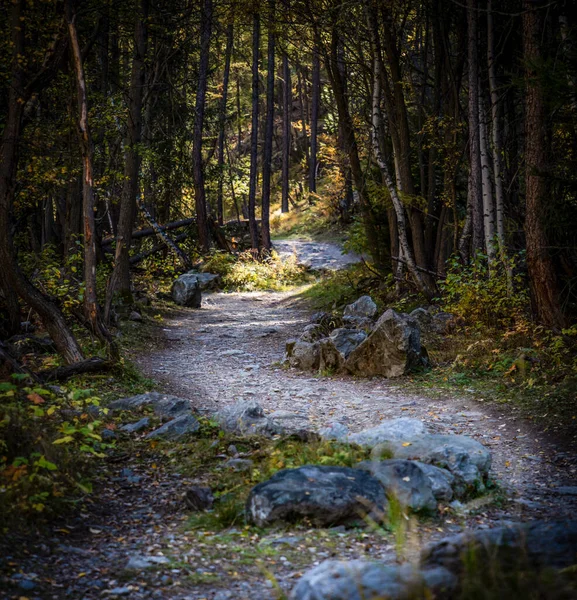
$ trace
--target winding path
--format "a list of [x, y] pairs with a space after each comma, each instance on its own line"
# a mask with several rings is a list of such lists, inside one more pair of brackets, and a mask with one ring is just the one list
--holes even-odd
[[[470, 435], [492, 449], [494, 475], [502, 487], [503, 502], [480, 503], [461, 515], [444, 514], [435, 522], [422, 524], [418, 533], [421, 541], [471, 528], [486, 528], [513, 521], [572, 518], [577, 508], [576, 457], [559, 449], [511, 411], [505, 412], [480, 399], [408, 393], [406, 380], [362, 380], [349, 377], [322, 377], [281, 367], [285, 340], [299, 334], [311, 314], [296, 291], [279, 293], [217, 293], [205, 295], [202, 310], [183, 310], [163, 324], [163, 341], [138, 359], [139, 366], [165, 391], [191, 399], [198, 410], [208, 412], [241, 399], [256, 399], [268, 412], [283, 410], [303, 416], [314, 428], [338, 419], [355, 432], [378, 423], [381, 419], [406, 416], [423, 419], [435, 431]], [[269, 600], [277, 596], [258, 565], [261, 559], [284, 591], [290, 590], [304, 569], [328, 557], [395, 560], [395, 544], [381, 534], [310, 531], [292, 533], [274, 532], [242, 538], [243, 531], [233, 528], [223, 536], [188, 531], [183, 527], [188, 515], [179, 496], [190, 482], [146, 461], [133, 461], [111, 466], [115, 474], [98, 493], [92, 508], [71, 524], [55, 528], [53, 537], [22, 551], [16, 540], [4, 554], [6, 564], [18, 564], [19, 573], [37, 583], [37, 598], [110, 598], [194, 600]], [[127, 577], [123, 569], [131, 555], [161, 553], [172, 558], [172, 565]], [[22, 591], [3, 594], [0, 580], [0, 598], [18, 597]], [[332, 255], [338, 267], [339, 255]]]

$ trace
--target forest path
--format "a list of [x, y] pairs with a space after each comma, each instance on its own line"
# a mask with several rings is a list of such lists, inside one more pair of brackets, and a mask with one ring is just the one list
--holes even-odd
[[[488, 446], [493, 454], [493, 475], [501, 485], [497, 497], [480, 498], [467, 513], [448, 512], [420, 523], [414, 537], [422, 543], [470, 528], [486, 528], [514, 521], [573, 518], [577, 509], [576, 460], [512, 412], [469, 397], [407, 392], [407, 380], [359, 379], [342, 376], [324, 377], [280, 367], [286, 339], [298, 335], [311, 316], [297, 289], [285, 292], [223, 293], [206, 294], [200, 310], [184, 309], [163, 323], [162, 339], [137, 359], [142, 370], [156, 381], [159, 389], [191, 399], [198, 411], [207, 413], [241, 399], [258, 401], [266, 411], [285, 410], [302, 415], [313, 428], [338, 419], [355, 432], [378, 423], [381, 419], [407, 416], [422, 419], [435, 431], [468, 435]], [[192, 600], [271, 600], [279, 597], [268, 579], [271, 575], [286, 594], [295, 584], [305, 569], [329, 557], [346, 559], [368, 558], [391, 562], [396, 556], [394, 537], [378, 531], [274, 529], [258, 534], [241, 526], [222, 531], [191, 530], [185, 526], [190, 515], [181, 496], [192, 480], [137, 452], [127, 453], [103, 471], [103, 480], [83, 513], [53, 528], [50, 538], [13, 540], [4, 553], [5, 564], [16, 565], [17, 575], [10, 575], [4, 594], [0, 576], [0, 598], [28, 598], [82, 599], [110, 598]], [[127, 571], [127, 562], [159, 554], [171, 563]], [[29, 592], [23, 585], [35, 585]]]

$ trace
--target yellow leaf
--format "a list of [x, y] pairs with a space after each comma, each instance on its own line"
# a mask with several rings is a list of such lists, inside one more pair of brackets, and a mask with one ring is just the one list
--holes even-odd
[[53, 444], [60, 444], [69, 443], [73, 441], [74, 440], [73, 436], [68, 435], [54, 441]]
[[402, 444], [403, 447], [407, 447], [413, 444], [410, 442], [405, 442], [403, 443]]

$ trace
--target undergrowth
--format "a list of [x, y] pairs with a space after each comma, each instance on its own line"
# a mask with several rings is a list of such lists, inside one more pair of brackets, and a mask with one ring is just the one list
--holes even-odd
[[259, 259], [255, 259], [249, 250], [237, 256], [222, 252], [215, 252], [206, 259], [201, 267], [203, 271], [217, 274], [221, 276], [222, 287], [227, 291], [283, 290], [293, 286], [305, 283], [311, 279], [307, 269], [298, 263], [295, 255], [283, 260], [273, 250], [269, 256]]
[[41, 515], [53, 513], [63, 509], [82, 495], [92, 492], [90, 477], [95, 465], [105, 457], [104, 451], [114, 446], [114, 442], [107, 443], [101, 435], [107, 410], [100, 407], [100, 398], [90, 389], [83, 390], [68, 386], [56, 392], [51, 389], [31, 384], [24, 375], [12, 375], [12, 381], [0, 383], [0, 528], [4, 528], [15, 520], [22, 519], [30, 520]]

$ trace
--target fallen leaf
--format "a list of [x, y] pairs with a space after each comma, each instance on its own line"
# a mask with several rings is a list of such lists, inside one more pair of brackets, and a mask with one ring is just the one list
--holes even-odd
[[29, 394], [26, 397], [36, 405], [42, 404], [46, 401], [38, 394], [34, 392], [33, 392]]
[[403, 443], [402, 444], [403, 447], [407, 447], [413, 444], [410, 442], [405, 442]]

